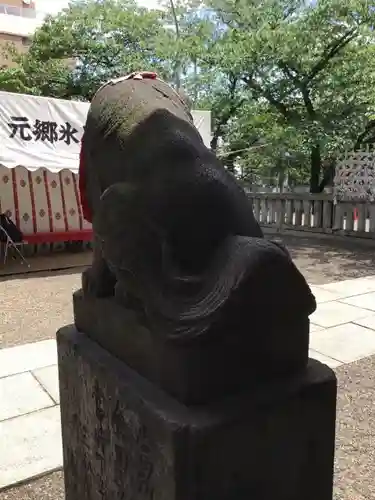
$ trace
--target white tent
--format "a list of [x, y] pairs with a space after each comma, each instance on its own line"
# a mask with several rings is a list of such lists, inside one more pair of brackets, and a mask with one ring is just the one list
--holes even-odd
[[[63, 169], [68, 169], [75, 173], [79, 172], [78, 168], [80, 144], [84, 125], [89, 107], [87, 103], [3, 92], [0, 92], [0, 164], [8, 168], [23, 166], [32, 171], [42, 168], [46, 168], [52, 172], [58, 172]], [[207, 146], [209, 146], [211, 135], [211, 115], [209, 111], [193, 111], [194, 121]]]
[[[25, 235], [47, 232], [69, 232], [89, 228], [89, 224], [83, 219], [78, 188], [78, 171], [80, 144], [89, 104], [86, 103], [0, 92], [0, 213], [5, 213], [12, 219]], [[211, 139], [210, 112], [193, 111], [194, 121], [208, 147]]]

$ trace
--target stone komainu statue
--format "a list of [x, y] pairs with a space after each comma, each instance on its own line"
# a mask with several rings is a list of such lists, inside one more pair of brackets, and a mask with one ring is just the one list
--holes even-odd
[[265, 239], [253, 214], [251, 201], [230, 173], [226, 171], [213, 152], [207, 148], [195, 126], [187, 104], [171, 87], [151, 74], [135, 74], [103, 85], [92, 100], [82, 142], [80, 189], [86, 218], [92, 222], [95, 237], [93, 265], [83, 275], [83, 296], [102, 298], [114, 297], [125, 307], [137, 312], [137, 317], [155, 336], [190, 347], [192, 342], [199, 342], [199, 349], [213, 349], [219, 344], [227, 353], [234, 371], [237, 357], [243, 355], [254, 368], [253, 372], [282, 373], [302, 368], [308, 361], [308, 315], [316, 309], [315, 300], [305, 280], [283, 247]]

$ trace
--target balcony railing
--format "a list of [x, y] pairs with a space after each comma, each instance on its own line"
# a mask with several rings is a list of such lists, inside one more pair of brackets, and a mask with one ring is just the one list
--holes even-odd
[[21, 17], [28, 18], [36, 18], [36, 10], [32, 8], [25, 8], [21, 7], [13, 6], [6, 4], [0, 3], [0, 14], [4, 14], [8, 15]]

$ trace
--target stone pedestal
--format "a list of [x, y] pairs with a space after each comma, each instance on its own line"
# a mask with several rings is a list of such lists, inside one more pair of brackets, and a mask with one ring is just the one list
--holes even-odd
[[71, 326], [62, 329], [57, 333], [58, 348], [65, 478], [67, 500], [332, 500], [333, 466], [335, 427], [336, 379], [332, 370], [316, 361], [310, 361], [306, 370], [298, 376], [282, 379], [210, 405], [187, 406], [174, 399], [156, 385], [151, 383]]
[[227, 324], [222, 317], [223, 325], [212, 326], [209, 334], [199, 335], [190, 341], [179, 341], [162, 334], [158, 334], [147, 327], [137, 313], [118, 304], [113, 298], [101, 299], [85, 297], [81, 290], [73, 294], [74, 321], [78, 330], [85, 333], [107, 351], [121, 360], [138, 373], [176, 399], [186, 405], [203, 404], [219, 399], [237, 392], [252, 392], [260, 384], [264, 384], [305, 370], [308, 360], [309, 338], [309, 317], [295, 315], [284, 319], [272, 314], [261, 314], [250, 322], [248, 317], [240, 316], [235, 324]]

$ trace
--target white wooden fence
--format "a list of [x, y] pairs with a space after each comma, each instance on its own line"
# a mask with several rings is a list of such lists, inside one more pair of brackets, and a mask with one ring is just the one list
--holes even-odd
[[315, 233], [348, 236], [360, 238], [375, 239], [375, 204], [362, 201], [341, 201], [335, 204], [332, 194], [258, 193], [247, 193], [253, 202], [254, 213], [256, 218], [263, 228], [278, 232], [301, 231], [311, 234]]

